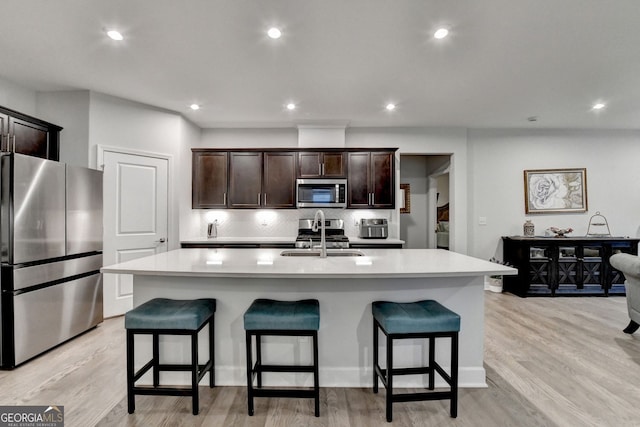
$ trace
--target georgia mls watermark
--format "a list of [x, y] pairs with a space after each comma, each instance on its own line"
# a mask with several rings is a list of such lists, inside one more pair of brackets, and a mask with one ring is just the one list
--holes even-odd
[[0, 427], [64, 427], [64, 406], [0, 406]]

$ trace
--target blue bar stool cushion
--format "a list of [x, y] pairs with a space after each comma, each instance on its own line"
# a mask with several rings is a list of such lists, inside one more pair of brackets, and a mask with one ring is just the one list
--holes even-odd
[[146, 302], [130, 311], [125, 314], [125, 329], [157, 329], [198, 330], [207, 319], [209, 319], [216, 309], [216, 299], [174, 300], [163, 298], [156, 298]]
[[448, 332], [460, 330], [460, 316], [433, 300], [423, 300], [418, 302], [400, 303], [381, 301], [373, 302], [372, 307], [373, 316], [388, 333], [395, 334], [435, 332]]
[[251, 305], [244, 314], [244, 326], [245, 330], [318, 330], [320, 321], [319, 308], [319, 302], [313, 299], [294, 301], [280, 301], [268, 299], [257, 299]]

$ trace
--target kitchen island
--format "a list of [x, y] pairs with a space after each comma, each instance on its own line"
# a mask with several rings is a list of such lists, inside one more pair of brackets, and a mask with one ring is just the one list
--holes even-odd
[[[320, 358], [320, 386], [366, 387], [372, 385], [372, 327], [371, 302], [376, 300], [411, 301], [422, 299], [434, 299], [461, 315], [459, 362], [459, 386], [464, 387], [486, 387], [483, 363], [484, 315], [484, 275], [516, 275], [516, 269], [444, 250], [432, 249], [365, 249], [365, 256], [323, 258], [298, 256], [280, 256], [281, 249], [179, 249], [102, 268], [102, 273], [133, 274], [133, 306], [157, 297], [180, 299], [217, 298], [217, 310], [215, 320], [216, 358], [216, 381], [218, 385], [246, 385], [245, 336], [243, 326], [243, 313], [255, 298], [290, 300], [314, 298], [320, 301], [319, 359]], [[288, 337], [265, 337], [264, 363], [309, 362], [310, 344], [304, 338]], [[407, 340], [396, 345], [394, 356], [397, 366], [423, 363], [429, 353], [426, 340]], [[189, 360], [189, 341], [172, 336], [161, 340], [161, 354], [167, 355], [167, 362], [184, 362]], [[270, 374], [265, 384], [280, 385], [309, 385], [309, 374]], [[397, 386], [425, 386], [424, 378], [419, 376], [398, 378]], [[136, 361], [139, 365], [150, 358], [150, 343], [137, 346]], [[449, 345], [437, 345], [437, 358], [448, 370]], [[167, 373], [162, 376], [172, 382], [188, 384], [188, 378], [181, 373]], [[201, 353], [205, 358], [207, 341], [205, 332], [200, 339]]]

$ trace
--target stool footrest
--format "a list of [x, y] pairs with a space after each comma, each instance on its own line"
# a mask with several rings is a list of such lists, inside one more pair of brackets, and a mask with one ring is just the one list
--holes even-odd
[[302, 398], [315, 398], [316, 394], [315, 390], [311, 389], [310, 390], [302, 389], [273, 389], [253, 388], [253, 397], [279, 397]]
[[260, 365], [256, 363], [254, 367], [254, 372], [295, 372], [293, 373], [301, 372], [314, 373], [314, 365], [307, 366], [289, 365]]
[[189, 386], [188, 388], [171, 386], [160, 386], [156, 387], [150, 386], [136, 386], [131, 390], [137, 395], [154, 395], [177, 396], [191, 396], [193, 393], [191, 388]]
[[451, 399], [454, 394], [450, 391], [444, 391], [442, 392], [430, 392], [412, 393], [408, 393], [392, 394], [391, 398], [393, 402], [402, 402], [423, 401], [434, 400]]
[[[192, 371], [192, 365], [176, 364], [158, 364], [158, 371]], [[202, 365], [198, 364], [198, 370], [207, 369], [211, 367], [211, 362], [206, 363], [208, 364]]]

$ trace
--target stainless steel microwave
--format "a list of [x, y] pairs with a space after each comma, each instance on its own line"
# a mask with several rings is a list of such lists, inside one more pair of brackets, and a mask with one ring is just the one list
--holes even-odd
[[297, 207], [302, 208], [346, 208], [347, 186], [347, 179], [297, 179]]

